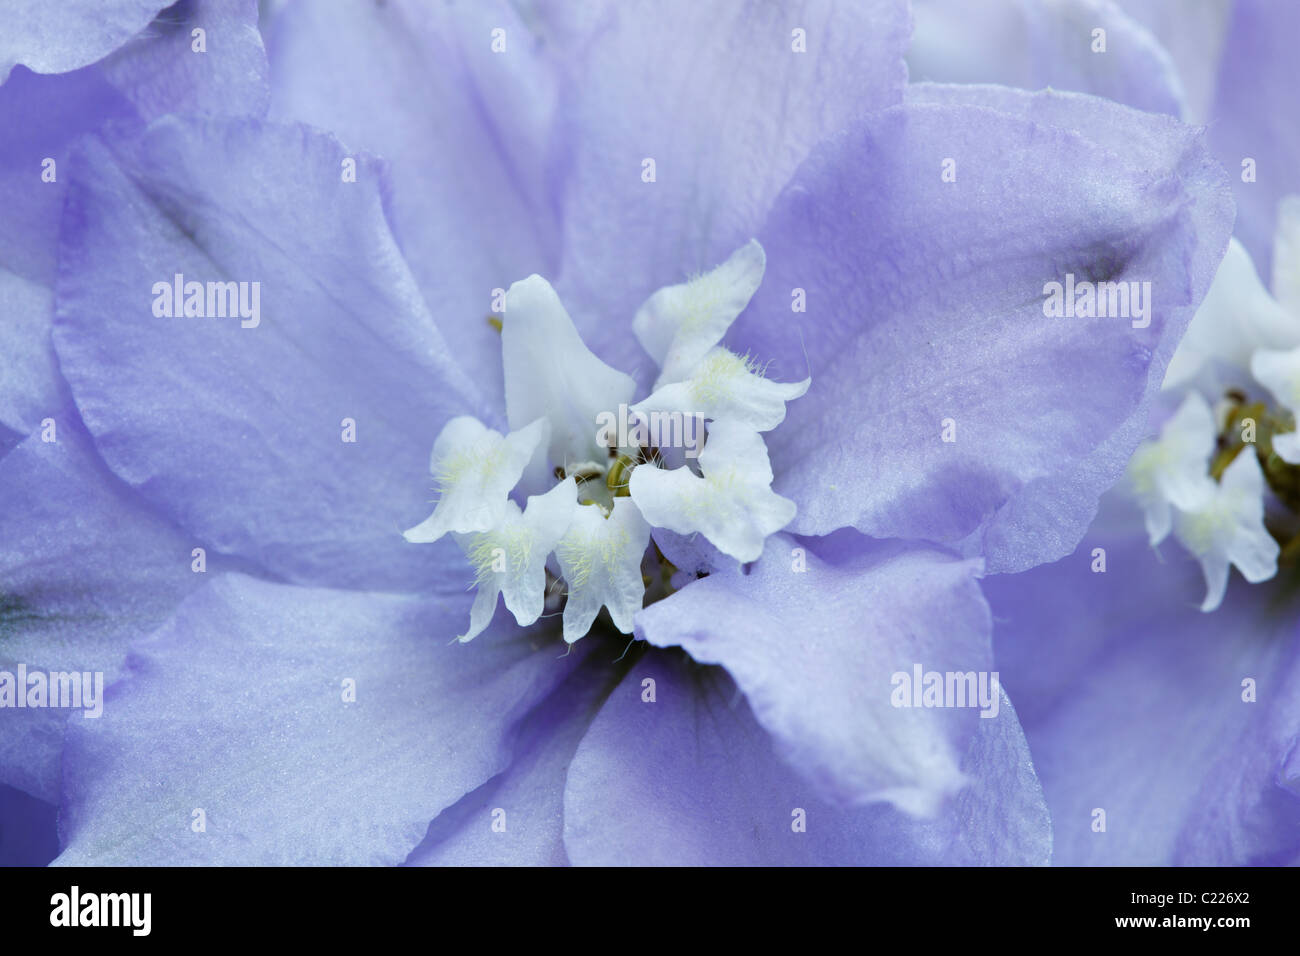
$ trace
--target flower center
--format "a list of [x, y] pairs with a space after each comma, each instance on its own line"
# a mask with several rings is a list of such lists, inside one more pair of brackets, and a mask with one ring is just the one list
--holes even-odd
[[1260, 401], [1249, 402], [1243, 390], [1229, 389], [1216, 413], [1198, 392], [1190, 392], [1157, 437], [1140, 446], [1129, 463], [1128, 488], [1144, 509], [1151, 545], [1158, 545], [1171, 530], [1182, 546], [1200, 561], [1208, 587], [1202, 610], [1217, 609], [1226, 591], [1230, 565], [1235, 565], [1249, 581], [1258, 582], [1275, 576], [1280, 559], [1290, 561], [1300, 554], [1300, 529], [1296, 521], [1300, 499], [1300, 468], [1285, 459], [1287, 441], [1296, 439], [1294, 416]]
[[757, 289], [766, 263], [761, 246], [752, 241], [711, 272], [653, 294], [631, 323], [639, 341], [661, 368], [654, 389], [641, 401], [630, 405], [636, 385], [630, 377], [606, 365], [586, 347], [551, 285], [536, 275], [515, 283], [507, 293], [500, 326], [510, 432], [502, 434], [467, 416], [451, 420], [436, 439], [431, 465], [440, 496], [432, 516], [404, 534], [409, 541], [426, 544], [451, 532], [465, 553], [477, 588], [469, 628], [459, 639], [467, 642], [490, 625], [500, 596], [520, 626], [531, 626], [547, 611], [562, 610], [564, 640], [571, 643], [586, 635], [599, 617], [626, 635], [643, 604], [671, 595], [683, 569], [701, 576], [724, 561], [749, 562], [760, 556], [765, 538], [790, 523], [796, 506], [772, 491], [773, 473], [762, 434], [784, 420], [786, 402], [802, 396], [811, 382], [781, 383], [766, 378], [766, 367], [719, 344]]
[[1288, 518], [1300, 516], [1300, 467], [1283, 459], [1274, 448], [1275, 439], [1296, 436], [1296, 422], [1293, 413], [1262, 401], [1249, 402], [1244, 392], [1239, 389], [1230, 389], [1226, 392], [1222, 426], [1216, 438], [1215, 453], [1209, 465], [1209, 475], [1220, 483], [1226, 470], [1241, 454], [1253, 454], [1261, 467], [1266, 484], [1289, 514], [1266, 517], [1265, 526], [1283, 549], [1278, 563], [1292, 564], [1300, 553], [1300, 529]]

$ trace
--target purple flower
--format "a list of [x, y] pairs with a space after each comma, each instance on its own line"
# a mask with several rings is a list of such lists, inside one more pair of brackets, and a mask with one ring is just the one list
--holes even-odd
[[[691, 3], [508, 6], [290, 5], [268, 26], [270, 110], [250, 7], [213, 22], [202, 54], [184, 43], [208, 7], [173, 8], [142, 37], [85, 71], [0, 86], [0, 111], [25, 109], [61, 81], [107, 85], [122, 102], [120, 123], [87, 109], [59, 124], [59, 190], [42, 196], [35, 133], [6, 163], [3, 185], [31, 209], [32, 231], [4, 235], [0, 277], [25, 296], [19, 387], [0, 390], [8, 452], [0, 461], [7, 502], [0, 573], [6, 633], [0, 663], [108, 672], [102, 718], [8, 709], [0, 782], [58, 806], [61, 863], [1046, 863], [1052, 827], [1015, 709], [998, 687], [982, 573], [1024, 570], [1071, 552], [1141, 437], [1165, 368], [1222, 255], [1233, 215], [1227, 183], [1195, 128], [1095, 97], [905, 82], [906, 4], [877, 0], [845, 9], [811, 3], [796, 21], [769, 5], [730, 12]], [[570, 454], [594, 413], [641, 402], [643, 410], [697, 411], [713, 422], [699, 463]], [[1156, 289], [1145, 325], [1106, 317], [1046, 318], [1043, 285], [1068, 274]], [[898, 687], [915, 669], [994, 678], [985, 708], [916, 706]], [[634, 573], [643, 552], [669, 579], [642, 609]], [[563, 613], [545, 615], [546, 568], [568, 593]], [[609, 501], [575, 505], [578, 482], [600, 476]], [[24, 249], [45, 265], [27, 275], [9, 266]], [[442, 497], [429, 502], [430, 449]]]
[[[1300, 695], [1296, 609], [1291, 585], [1232, 582], [1222, 606], [1209, 615], [1199, 609], [1203, 587], [1196, 561], [1177, 547], [1162, 549], [1163, 560], [1151, 553], [1137, 509], [1117, 495], [1071, 557], [1025, 574], [992, 578], [984, 585], [999, 625], [996, 637], [997, 660], [1005, 686], [1017, 703], [1053, 819], [1054, 861], [1064, 865], [1282, 865], [1297, 862], [1300, 810], [1296, 741]], [[1097, 548], [1104, 549], [1106, 573], [1093, 573]]]
[[[1030, 26], [1036, 52], [1043, 37], [1069, 35], [1085, 23], [1104, 23], [1127, 41], [1117, 52], [1157, 40], [1170, 50], [1167, 90], [1178, 101], [1166, 111], [1207, 123], [1211, 148], [1230, 175], [1239, 212], [1228, 251], [1168, 370], [1148, 431], [1118, 488], [1071, 556], [1021, 575], [989, 579], [985, 587], [997, 621], [996, 659], [1024, 724], [1054, 823], [1054, 859], [1062, 864], [1225, 865], [1294, 863], [1300, 859], [1300, 639], [1295, 593], [1297, 483], [1300, 443], [1294, 426], [1300, 395], [1300, 147], [1295, 124], [1279, 118], [1295, 113], [1289, 46], [1300, 25], [1296, 6], [1241, 0], [1232, 4], [1125, 3], [1062, 2]], [[1047, 82], [1095, 92], [1114, 85], [1114, 60], [1095, 56], [1073, 75], [1058, 74], [1053, 59], [1007, 60], [1006, 51], [976, 44], [968, 48], [964, 80], [1000, 80], [1031, 87]], [[959, 4], [929, 3], [935, 51], [961, 15]], [[1133, 98], [1157, 88], [1149, 83], [1132, 91]]]

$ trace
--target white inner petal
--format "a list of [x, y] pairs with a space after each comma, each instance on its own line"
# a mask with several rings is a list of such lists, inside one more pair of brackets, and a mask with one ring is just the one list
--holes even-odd
[[701, 477], [686, 468], [662, 470], [644, 466], [635, 469], [629, 482], [631, 495], [652, 525], [683, 534], [701, 533], [720, 551], [741, 562], [755, 561], [761, 555], [765, 538], [790, 522], [797, 511], [794, 503], [774, 493], [770, 487], [773, 477], [765, 445], [757, 432], [728, 422], [716, 421], [710, 427], [707, 441], [700, 459]]
[[727, 330], [744, 309], [759, 286], [765, 269], [765, 254], [760, 244], [751, 240], [715, 269], [690, 281], [658, 290], [639, 309], [633, 321], [633, 328], [639, 342], [662, 368], [655, 387], [684, 379], [701, 359], [721, 341]]
[[1199, 393], [1191, 392], [1162, 429], [1159, 439], [1143, 443], [1133, 455], [1128, 466], [1129, 487], [1143, 509], [1150, 542], [1154, 546], [1167, 536], [1172, 526], [1171, 505], [1186, 511], [1203, 507], [1215, 493], [1214, 481], [1208, 474], [1209, 459], [1216, 442], [1216, 429], [1212, 411]]
[[715, 347], [693, 368], [686, 379], [659, 387], [650, 396], [633, 406], [633, 410], [643, 413], [662, 411], [702, 415], [706, 418], [724, 420], [761, 432], [775, 428], [785, 419], [785, 404], [804, 395], [811, 383], [811, 378], [795, 383], [778, 383], [765, 378], [761, 366], [722, 347]]
[[1194, 316], [1169, 365], [1164, 383], [1166, 389], [1198, 381], [1208, 362], [1216, 360], [1244, 371], [1248, 369], [1252, 353], [1259, 348], [1288, 349], [1300, 346], [1300, 321], [1279, 304], [1266, 290], [1245, 248], [1234, 237], [1203, 301]]
[[489, 531], [456, 536], [474, 569], [478, 591], [471, 615], [470, 629], [458, 638], [463, 642], [472, 639], [490, 623], [498, 594], [503, 595], [505, 603], [520, 626], [528, 626], [539, 618], [544, 608], [546, 584], [545, 561], [570, 526], [577, 508], [575, 481], [569, 478], [544, 495], [530, 497], [523, 512], [511, 501], [505, 518]]
[[[549, 453], [552, 465], [564, 466], [590, 459], [602, 462], [608, 451], [596, 445], [597, 415], [630, 403], [635, 390], [633, 378], [605, 364], [586, 347], [550, 283], [536, 275], [513, 284], [506, 294], [502, 341], [508, 419], [513, 428], [542, 414], [551, 422]], [[541, 471], [529, 474], [536, 481]]]
[[461, 416], [448, 421], [436, 439], [430, 465], [440, 496], [431, 516], [419, 525], [404, 532], [405, 539], [414, 543], [432, 543], [449, 532], [464, 533], [488, 530], [501, 522], [508, 513], [508, 496], [545, 440], [550, 427], [545, 419], [539, 419], [505, 437], [470, 417]]
[[650, 527], [630, 497], [616, 498], [608, 517], [594, 506], [579, 506], [567, 533], [555, 550], [568, 592], [563, 618], [564, 639], [571, 644], [587, 633], [603, 605], [608, 609], [615, 626], [623, 633], [632, 633], [634, 616], [641, 608], [645, 590], [641, 567], [643, 557], [649, 543]]
[[[805, 394], [811, 382], [769, 382], [758, 363], [718, 345], [756, 290], [766, 267], [762, 247], [752, 240], [710, 273], [654, 293], [637, 314], [634, 327], [641, 342], [661, 365], [658, 388], [649, 398], [631, 406], [635, 380], [603, 363], [586, 347], [550, 283], [536, 275], [512, 284], [506, 295], [501, 328], [508, 421], [515, 430], [505, 437], [469, 417], [450, 420], [435, 442], [431, 465], [441, 495], [431, 517], [405, 534], [411, 542], [431, 542], [453, 532], [475, 572], [477, 591], [464, 641], [471, 640], [490, 624], [500, 595], [520, 626], [536, 623], [546, 608], [549, 556], [562, 575], [565, 596], [563, 636], [570, 644], [587, 634], [603, 606], [618, 630], [629, 634], [646, 595], [643, 570], [652, 524], [682, 534], [702, 533], [723, 553], [746, 563], [761, 556], [764, 539], [793, 519], [796, 505], [771, 491], [773, 474], [762, 435], [785, 419], [785, 403]], [[609, 421], [625, 422], [629, 406], [639, 427], [611, 442]], [[690, 463], [706, 420], [710, 423], [697, 474]], [[653, 428], [661, 414], [675, 427]], [[528, 493], [525, 509], [516, 501]]]
[[1239, 454], [1225, 471], [1212, 499], [1202, 507], [1192, 512], [1179, 512], [1175, 522], [1175, 536], [1201, 562], [1207, 585], [1207, 594], [1201, 609], [1210, 612], [1220, 605], [1225, 595], [1230, 564], [1235, 564], [1247, 579], [1254, 583], [1270, 578], [1276, 573], [1279, 547], [1265, 527], [1263, 520], [1264, 478], [1253, 450], [1248, 447]]

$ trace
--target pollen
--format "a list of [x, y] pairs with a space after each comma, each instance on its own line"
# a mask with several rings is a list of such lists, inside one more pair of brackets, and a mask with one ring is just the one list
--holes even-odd
[[494, 532], [474, 535], [472, 543], [467, 550], [467, 556], [475, 572], [475, 585], [480, 586], [492, 578], [494, 574], [501, 573], [523, 574], [528, 569], [533, 541], [533, 534], [525, 525], [516, 524]]
[[620, 454], [610, 467], [605, 479], [607, 488], [614, 497], [624, 497], [629, 495], [629, 482], [631, 473], [637, 464], [633, 459], [626, 455]]
[[504, 464], [505, 449], [500, 444], [490, 449], [477, 448], [461, 451], [438, 462], [433, 477], [436, 485], [440, 491], [444, 491], [464, 480], [472, 474], [484, 477], [491, 474]]
[[767, 366], [748, 354], [740, 356], [723, 349], [717, 349], [703, 360], [700, 367], [690, 381], [691, 399], [700, 404], [713, 403], [730, 394], [734, 382], [743, 376], [749, 374], [765, 377]]
[[679, 328], [686, 333], [694, 331], [710, 319], [717, 309], [723, 297], [724, 287], [718, 268], [709, 272], [692, 277], [681, 290], [678, 306], [682, 316]]
[[562, 563], [571, 570], [568, 581], [571, 590], [584, 587], [597, 567], [607, 572], [615, 569], [628, 550], [630, 543], [630, 536], [626, 530], [620, 529], [611, 533], [590, 536], [572, 535], [558, 546], [556, 552]]

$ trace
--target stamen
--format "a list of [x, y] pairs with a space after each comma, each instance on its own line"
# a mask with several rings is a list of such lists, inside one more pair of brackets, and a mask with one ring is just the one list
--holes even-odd
[[604, 473], [604, 468], [597, 463], [588, 461], [577, 464], [569, 468], [567, 474], [573, 477], [579, 482], [589, 481], [601, 477]]
[[[586, 430], [593, 414], [598, 425], [608, 408], [632, 407], [636, 381], [600, 361], [583, 343], [553, 288], [538, 275], [513, 284], [508, 294], [513, 324], [507, 336], [501, 315], [487, 314], [485, 322], [502, 336], [506, 369], [525, 385], [506, 396], [512, 421], [525, 411], [539, 417], [503, 437], [467, 415], [451, 420], [435, 442], [432, 472], [442, 494], [433, 516], [404, 534], [413, 542], [432, 542], [451, 531], [468, 557], [478, 589], [465, 642], [488, 627], [499, 594], [522, 627], [563, 608], [563, 637], [570, 644], [584, 636], [603, 613], [618, 631], [630, 635], [637, 610], [672, 593], [677, 568], [653, 543], [650, 514], [657, 514], [656, 525], [679, 534], [703, 533], [721, 553], [745, 562], [761, 553], [763, 539], [792, 520], [794, 505], [771, 491], [772, 474], [762, 434], [782, 421], [786, 403], [805, 393], [809, 382], [788, 384], [766, 381], [766, 367], [748, 354], [731, 353], [721, 342], [727, 330], [747, 306], [763, 274], [766, 256], [753, 240], [716, 268], [653, 294], [632, 323], [639, 341], [660, 367], [656, 392], [642, 401], [667, 404], [650, 412], [690, 417], [698, 427], [695, 446], [678, 455], [677, 441], [642, 432], [625, 444]], [[557, 484], [547, 491], [535, 487], [549, 473]], [[643, 464], [647, 469], [635, 493], [632, 478]], [[665, 456], [657, 445], [675, 449]]]
[[629, 482], [632, 470], [637, 466], [638, 462], [626, 455], [620, 454], [611, 466], [605, 477], [606, 486], [615, 497], [624, 497], [630, 495]]

